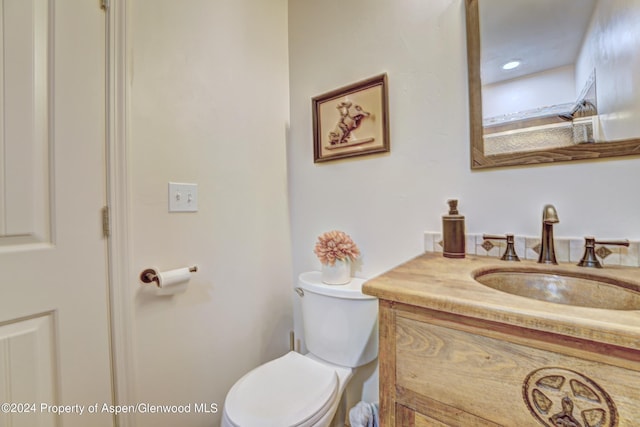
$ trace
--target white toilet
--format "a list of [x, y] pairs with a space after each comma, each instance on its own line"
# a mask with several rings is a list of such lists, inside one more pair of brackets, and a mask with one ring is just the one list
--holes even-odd
[[305, 355], [293, 352], [255, 368], [236, 382], [226, 396], [221, 427], [325, 427], [330, 425], [347, 384], [351, 378], [354, 369], [375, 360], [378, 351], [377, 298], [362, 294], [361, 289], [364, 280], [355, 278], [347, 285], [328, 285], [321, 283], [321, 272], [309, 272], [299, 275], [299, 286], [296, 290], [300, 296], [305, 340], [309, 352]]

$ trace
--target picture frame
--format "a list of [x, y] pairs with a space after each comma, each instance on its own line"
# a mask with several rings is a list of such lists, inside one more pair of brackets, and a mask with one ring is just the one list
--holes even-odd
[[384, 73], [312, 98], [314, 149], [314, 163], [324, 162], [358, 156], [390, 151], [387, 74]]

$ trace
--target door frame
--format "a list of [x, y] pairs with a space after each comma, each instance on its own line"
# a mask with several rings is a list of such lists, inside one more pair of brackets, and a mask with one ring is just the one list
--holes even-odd
[[[110, 235], [108, 241], [109, 303], [111, 338], [112, 384], [113, 401], [115, 405], [136, 404], [136, 384], [134, 351], [133, 308], [131, 295], [130, 246], [130, 232], [129, 175], [127, 158], [129, 113], [128, 92], [128, 51], [129, 47], [127, 37], [129, 0], [102, 0], [105, 6], [107, 79], [106, 86], [106, 123], [107, 195]], [[116, 416], [115, 427], [132, 427], [136, 425], [134, 414], [123, 413]]]

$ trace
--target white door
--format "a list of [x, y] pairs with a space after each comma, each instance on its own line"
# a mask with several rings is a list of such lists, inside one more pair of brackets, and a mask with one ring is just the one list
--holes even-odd
[[0, 388], [0, 427], [81, 426], [112, 426], [114, 417], [102, 407], [112, 402], [111, 384], [106, 239], [102, 236], [101, 209], [105, 201], [105, 16], [98, 0], [0, 0]]

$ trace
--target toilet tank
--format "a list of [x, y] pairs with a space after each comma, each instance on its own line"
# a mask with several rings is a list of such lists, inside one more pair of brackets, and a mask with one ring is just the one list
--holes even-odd
[[377, 322], [378, 302], [375, 297], [364, 295], [361, 290], [364, 279], [355, 278], [347, 285], [328, 285], [321, 282], [321, 272], [307, 272], [300, 275], [298, 285], [302, 292], [298, 292], [300, 296], [304, 335], [306, 346], [310, 353], [330, 363], [353, 368], [366, 364], [374, 360], [378, 353], [378, 327]]

